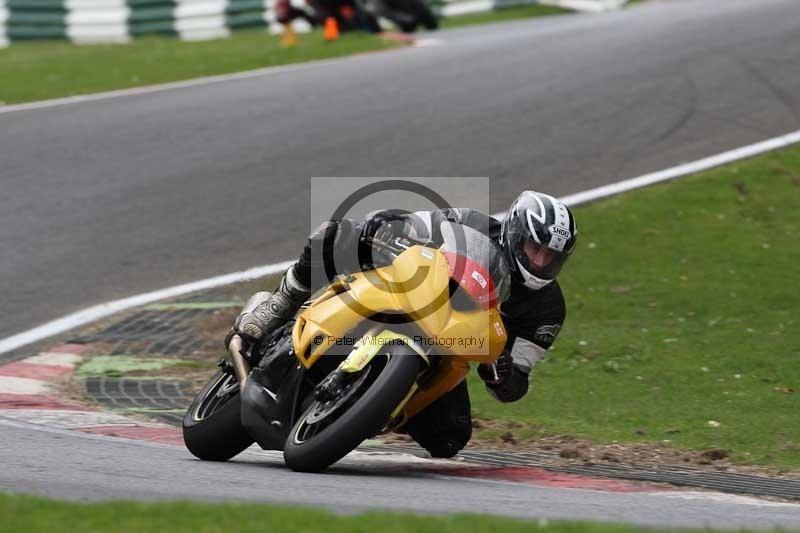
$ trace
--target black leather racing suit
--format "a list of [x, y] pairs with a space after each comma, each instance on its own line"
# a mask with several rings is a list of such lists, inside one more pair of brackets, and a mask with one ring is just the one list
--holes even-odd
[[[447, 209], [404, 214], [388, 211], [375, 212], [358, 221], [346, 219], [324, 223], [311, 234], [302, 255], [292, 268], [296, 279], [313, 291], [326, 283], [325, 266], [322, 261], [324, 247], [335, 251], [334, 255], [337, 274], [372, 268], [371, 264], [361, 260], [365, 255], [359, 237], [376, 232], [380, 225], [375, 221], [401, 227], [401, 232], [418, 240], [441, 244], [440, 226], [443, 221], [462, 224], [482, 232], [495, 241], [499, 241], [501, 222], [475, 209], [451, 208]], [[504, 402], [516, 401], [525, 395], [528, 389], [528, 375], [532, 367], [551, 345], [561, 328], [565, 318], [565, 304], [561, 289], [556, 280], [537, 291], [526, 287], [514, 272], [509, 297], [499, 308], [508, 333], [507, 349], [512, 357], [516, 380], [509, 380], [513, 385], [487, 386], [487, 390], [497, 399]], [[406, 429], [413, 438], [436, 457], [451, 457], [464, 447], [471, 437], [472, 427], [469, 396], [465, 380], [408, 422]], [[359, 256], [359, 264], [347, 260]]]

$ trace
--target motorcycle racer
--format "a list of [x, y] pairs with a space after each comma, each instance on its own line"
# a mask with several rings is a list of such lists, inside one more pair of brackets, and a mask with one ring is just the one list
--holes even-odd
[[[550, 195], [525, 190], [515, 199], [502, 222], [475, 209], [455, 208], [406, 213], [389, 210], [372, 212], [361, 220], [344, 219], [328, 221], [313, 231], [297, 262], [288, 269], [273, 293], [260, 292], [252, 296], [236, 319], [225, 341], [226, 347], [235, 333], [247, 343], [257, 343], [266, 335], [291, 319], [314, 290], [326, 284], [331, 275], [375, 268], [374, 260], [364, 245], [364, 236], [379, 240], [402, 236], [439, 246], [442, 238], [440, 227], [442, 222], [460, 224], [480, 231], [499, 244], [512, 271], [510, 296], [499, 307], [509, 337], [505, 349], [495, 363], [478, 365], [478, 373], [492, 396], [504, 403], [518, 401], [528, 392], [530, 370], [553, 343], [565, 320], [566, 310], [564, 298], [556, 278], [577, 244], [577, 227], [572, 212], [561, 202]], [[409, 421], [403, 428], [434, 457], [452, 457], [466, 445], [472, 434], [471, 412], [466, 379]], [[332, 251], [336, 272], [325, 272], [331, 269], [330, 259], [323, 251]]]

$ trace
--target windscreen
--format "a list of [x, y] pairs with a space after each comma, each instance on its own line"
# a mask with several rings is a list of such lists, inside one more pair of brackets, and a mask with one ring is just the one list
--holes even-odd
[[443, 243], [440, 248], [448, 260], [451, 278], [458, 282], [482, 307], [487, 308], [499, 305], [508, 297], [510, 282], [510, 271], [500, 246], [483, 233], [467, 226], [443, 221], [441, 228]]

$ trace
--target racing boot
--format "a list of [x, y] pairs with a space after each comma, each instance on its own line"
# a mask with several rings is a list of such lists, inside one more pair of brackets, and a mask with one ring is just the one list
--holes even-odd
[[235, 321], [225, 341], [226, 348], [233, 334], [238, 334], [247, 344], [258, 344], [265, 335], [283, 325], [292, 318], [301, 306], [310, 296], [310, 289], [298, 281], [293, 265], [284, 274], [275, 291], [271, 293], [265, 292], [258, 292], [250, 298]]

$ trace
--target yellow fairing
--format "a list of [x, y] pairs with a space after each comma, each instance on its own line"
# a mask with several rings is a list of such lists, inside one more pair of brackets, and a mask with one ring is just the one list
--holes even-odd
[[[350, 354], [338, 367], [343, 371], [349, 373], [354, 373], [363, 370], [367, 365], [380, 351], [382, 346], [386, 345], [393, 341], [400, 341], [409, 346], [414, 347], [414, 340], [404, 335], [387, 330], [383, 330], [380, 334], [361, 339], [361, 341]], [[428, 360], [426, 354], [420, 350], [414, 350], [427, 362]]]
[[[470, 362], [493, 362], [502, 352], [507, 340], [505, 329], [496, 307], [486, 310], [477, 307], [463, 310], [453, 308], [449, 295], [450, 276], [445, 255], [435, 249], [415, 245], [402, 253], [390, 266], [341, 278], [332, 284], [299, 315], [292, 334], [295, 355], [305, 368], [310, 368], [328, 350], [347, 336], [364, 321], [379, 313], [401, 314], [413, 318], [414, 338], [407, 337], [421, 352], [444, 356], [433, 374], [410, 398], [403, 411], [406, 419], [420, 411], [434, 400], [457, 385], [468, 374]], [[352, 371], [370, 360], [368, 352], [355, 347], [343, 365]], [[382, 334], [397, 336], [401, 334], [386, 330]]]

